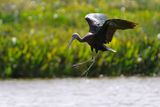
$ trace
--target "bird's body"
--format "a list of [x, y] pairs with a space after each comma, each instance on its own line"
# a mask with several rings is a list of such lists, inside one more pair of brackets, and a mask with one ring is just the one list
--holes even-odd
[[116, 19], [107, 19], [107, 18], [104, 14], [98, 13], [91, 13], [87, 15], [86, 14], [85, 18], [89, 25], [89, 32], [82, 38], [76, 33], [73, 34], [71, 42], [69, 44], [75, 39], [76, 39], [80, 42], [87, 42], [90, 46], [92, 52], [95, 48], [96, 54], [99, 50], [104, 51], [109, 51], [116, 52], [116, 51], [106, 46], [105, 44], [111, 42], [112, 40], [113, 34], [114, 34], [116, 30], [121, 29], [119, 30], [131, 29], [135, 27], [137, 25], [133, 22], [127, 21], [128, 20]]
[[91, 47], [91, 51], [93, 51], [95, 49], [96, 52], [98, 52], [98, 50], [105, 51], [107, 50], [107, 48], [104, 44], [100, 43], [97, 41], [96, 41], [94, 36], [97, 36], [93, 33], [88, 33], [87, 35], [82, 38], [83, 43], [84, 42], [87, 42], [90, 46]]

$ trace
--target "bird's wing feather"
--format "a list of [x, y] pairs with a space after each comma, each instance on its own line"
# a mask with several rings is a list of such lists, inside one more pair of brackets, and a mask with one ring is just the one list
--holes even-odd
[[88, 23], [90, 28], [89, 27], [89, 32], [96, 33], [97, 33], [97, 32], [103, 25], [107, 19], [105, 15], [100, 13], [89, 13], [91, 14], [87, 14], [85, 17], [85, 18]]
[[112, 38], [116, 30], [119, 29], [123, 30], [128, 29], [133, 29], [136, 25], [136, 23], [125, 20], [119, 19], [110, 19], [106, 21], [105, 22], [103, 25], [96, 34], [96, 35], [95, 39], [99, 42], [106, 43], [108, 43], [112, 41]]

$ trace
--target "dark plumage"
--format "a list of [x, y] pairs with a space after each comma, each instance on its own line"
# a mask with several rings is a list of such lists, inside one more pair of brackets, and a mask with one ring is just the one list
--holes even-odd
[[76, 39], [80, 42], [86, 42], [90, 45], [92, 52], [95, 48], [96, 54], [99, 50], [104, 51], [109, 51], [116, 52], [116, 51], [104, 45], [104, 44], [108, 43], [112, 41], [112, 38], [116, 30], [118, 30], [133, 29], [136, 25], [136, 23], [125, 20], [119, 19], [107, 19], [107, 18], [104, 14], [98, 13], [91, 13], [87, 15], [86, 14], [85, 18], [87, 21], [89, 25], [89, 33], [85, 36], [82, 38], [80, 38], [79, 34], [75, 33], [73, 35], [71, 40], [69, 44], [70, 45], [74, 39]]

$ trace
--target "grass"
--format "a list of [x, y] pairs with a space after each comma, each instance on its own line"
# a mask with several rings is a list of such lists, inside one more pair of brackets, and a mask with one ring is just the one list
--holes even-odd
[[0, 6], [0, 77], [3, 78], [43, 77], [56, 77], [71, 76], [75, 77], [80, 76], [83, 71], [88, 67], [90, 63], [79, 67], [79, 69], [72, 68], [73, 64], [87, 60], [91, 57], [90, 46], [75, 41], [70, 49], [66, 48], [69, 40], [74, 32], [78, 32], [82, 36], [88, 32], [88, 26], [84, 18], [86, 14], [93, 12], [98, 12], [106, 14], [110, 18], [120, 18], [130, 20], [138, 23], [137, 29], [132, 30], [122, 31], [118, 31], [115, 35], [112, 42], [108, 45], [117, 51], [117, 53], [106, 52], [100, 53], [96, 63], [91, 69], [88, 76], [98, 76], [102, 74], [106, 76], [117, 76], [124, 75], [128, 76], [133, 75], [156, 76], [160, 75], [160, 40], [157, 36], [160, 32], [160, 4], [159, 0], [131, 0], [133, 1], [125, 0], [120, 1], [118, 0], [104, 0], [98, 1], [86, 0], [71, 0], [69, 1], [65, 0], [61, 1], [57, 0], [17, 0], [2, 0]]

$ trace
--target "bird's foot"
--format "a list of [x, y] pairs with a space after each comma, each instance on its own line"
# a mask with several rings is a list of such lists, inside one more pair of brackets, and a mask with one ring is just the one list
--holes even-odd
[[77, 68], [81, 65], [82, 65], [89, 62], [95, 60], [93, 59], [93, 58], [86, 61], [72, 65], [72, 67]]

